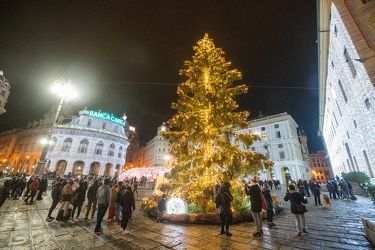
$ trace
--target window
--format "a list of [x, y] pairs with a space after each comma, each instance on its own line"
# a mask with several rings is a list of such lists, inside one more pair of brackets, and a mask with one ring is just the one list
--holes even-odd
[[283, 144], [278, 144], [278, 148], [283, 148]]
[[108, 155], [109, 156], [114, 156], [115, 145], [112, 143], [109, 148]]
[[265, 127], [261, 127], [261, 131], [265, 131]]
[[332, 68], [334, 68], [334, 62], [332, 60], [331, 63]]
[[87, 127], [90, 127], [92, 122], [92, 118], [89, 118], [88, 120]]
[[120, 146], [118, 152], [118, 158], [121, 158], [122, 157], [122, 153], [123, 149], [122, 146]]
[[338, 83], [339, 83], [339, 86], [345, 101], [347, 103], [348, 100], [344, 89], [342, 84], [340, 80]]
[[89, 143], [87, 139], [83, 139], [82, 141], [81, 139], [80, 145], [78, 151], [78, 153], [85, 153], [87, 152], [88, 144]]
[[250, 128], [249, 133], [254, 133], [254, 131], [255, 130], [251, 129]]
[[280, 159], [285, 159], [285, 155], [284, 151], [280, 151], [279, 153]]
[[370, 109], [371, 105], [370, 104], [369, 98], [366, 98], [365, 101], [365, 105], [367, 109]]
[[103, 148], [104, 146], [103, 141], [102, 143], [101, 141], [97, 143], [95, 149], [94, 154], [101, 155], [102, 153]]
[[336, 25], [335, 24], [334, 31], [334, 32], [337, 37], [338, 30]]
[[118, 126], [116, 124], [114, 132], [117, 133], [118, 133]]
[[102, 127], [102, 129], [106, 129], [106, 122], [103, 122]]
[[251, 151], [255, 151], [255, 147], [251, 147]]
[[52, 151], [54, 150], [57, 142], [57, 138], [55, 137], [53, 138], [52, 138], [49, 150]]
[[62, 152], [69, 152], [72, 144], [72, 138], [66, 138], [64, 141], [63, 145], [61, 149]]
[[276, 131], [276, 138], [281, 138], [281, 134], [280, 131]]
[[267, 135], [266, 134], [262, 134], [262, 140], [265, 141], [267, 140]]
[[276, 124], [275, 123], [274, 128], [279, 128], [279, 124]]
[[357, 124], [356, 120], [353, 121], [355, 128], [357, 128]]
[[356, 71], [354, 67], [353, 62], [348, 52], [347, 51], [346, 47], [344, 50], [344, 54], [346, 62], [347, 62], [353, 78], [356, 76]]

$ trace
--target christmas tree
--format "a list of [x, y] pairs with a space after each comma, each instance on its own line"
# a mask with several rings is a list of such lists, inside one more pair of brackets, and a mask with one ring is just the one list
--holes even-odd
[[168, 122], [170, 130], [161, 134], [173, 144], [172, 153], [177, 160], [177, 164], [171, 171], [169, 184], [171, 196], [175, 196], [185, 199], [188, 204], [195, 204], [202, 212], [214, 207], [211, 197], [214, 185], [229, 181], [232, 185], [232, 191], [238, 198], [233, 207], [240, 207], [243, 199], [241, 180], [246, 176], [257, 173], [264, 165], [267, 167], [272, 165], [264, 155], [249, 150], [254, 140], [260, 140], [258, 135], [247, 133], [237, 133], [238, 129], [248, 128], [250, 125], [247, 119], [250, 113], [246, 111], [235, 111], [239, 106], [234, 99], [236, 96], [247, 92], [247, 85], [234, 86], [234, 82], [241, 79], [241, 73], [234, 69], [229, 69], [232, 63], [225, 61], [223, 49], [215, 47], [212, 39], [207, 34], [193, 48], [195, 53], [191, 61], [184, 61], [185, 69], [180, 70], [180, 74], [188, 77], [186, 82], [179, 84], [177, 91], [179, 100], [171, 105], [177, 112]]

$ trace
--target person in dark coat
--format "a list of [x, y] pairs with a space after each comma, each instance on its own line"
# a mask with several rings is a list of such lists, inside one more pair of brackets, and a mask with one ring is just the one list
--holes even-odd
[[38, 196], [37, 194], [37, 199], [35, 200], [42, 200], [43, 198], [42, 196], [43, 192], [46, 192], [48, 184], [48, 182], [47, 177], [43, 177], [40, 182], [40, 186]]
[[305, 220], [304, 213], [299, 213], [298, 209], [297, 208], [297, 204], [305, 204], [307, 203], [307, 199], [305, 198], [299, 193], [295, 191], [295, 187], [293, 185], [289, 185], [289, 190], [285, 197], [284, 196], [284, 201], [290, 201], [292, 214], [294, 214], [297, 229], [297, 233], [296, 236], [300, 236], [301, 232], [306, 233], [307, 233], [305, 222]]
[[74, 191], [73, 196], [73, 209], [71, 214], [71, 218], [74, 218], [74, 214], [77, 207], [78, 208], [77, 215], [75, 218], [78, 219], [80, 215], [81, 209], [82, 206], [85, 200], [86, 191], [84, 187], [84, 183], [82, 182], [80, 182], [79, 187]]
[[263, 184], [263, 190], [262, 192], [266, 202], [267, 206], [267, 223], [270, 227], [277, 226], [275, 225], [277, 224], [273, 223], [273, 217], [274, 213], [273, 210], [274, 210], [272, 198], [269, 188], [268, 184]]
[[253, 176], [250, 181], [250, 185], [245, 185], [245, 194], [250, 196], [251, 209], [253, 218], [254, 218], [254, 222], [256, 226], [256, 232], [252, 233], [254, 237], [259, 237], [263, 234], [262, 225], [262, 205], [260, 196], [261, 192], [260, 186], [258, 184], [258, 180], [257, 176]]
[[2, 186], [0, 186], [0, 209], [1, 207], [4, 203], [5, 201], [8, 197], [10, 193], [11, 184], [11, 180], [6, 180]]
[[90, 213], [91, 206], [93, 206], [93, 209], [91, 219], [94, 217], [95, 212], [97, 204], [97, 199], [96, 197], [97, 191], [99, 187], [99, 180], [95, 180], [92, 186], [89, 187], [87, 194], [88, 201], [87, 206], [86, 214], [85, 219], [88, 219], [89, 211]]
[[126, 190], [122, 196], [121, 197], [120, 203], [122, 208], [122, 216], [121, 227], [120, 231], [122, 234], [126, 234], [130, 232], [126, 230], [127, 225], [130, 218], [133, 210], [135, 210], [135, 201], [134, 194], [133, 194], [131, 186], [127, 186], [126, 189]]
[[319, 184], [314, 180], [312, 184], [310, 185], [310, 189], [311, 189], [314, 195], [315, 205], [322, 205], [320, 197], [321, 193], [320, 192], [321, 187], [320, 184]]
[[62, 189], [62, 185], [63, 179], [59, 179], [59, 181], [54, 185], [52, 190], [51, 193], [52, 199], [52, 203], [47, 216], [46, 220], [49, 221], [53, 220], [55, 218], [51, 216], [53, 211], [56, 207], [60, 201], [61, 199]]
[[[230, 191], [231, 186], [229, 182], [224, 182], [222, 186], [221, 186], [219, 190], [220, 204], [220, 216], [221, 230], [220, 234], [226, 234], [226, 236], [232, 236], [232, 233], [229, 232], [229, 227], [233, 222], [233, 216], [231, 207], [231, 203], [233, 199], [233, 197]], [[224, 227], [225, 225], [225, 229], [224, 231]]]
[[24, 195], [22, 196], [27, 197], [29, 195], [30, 189], [29, 190], [30, 185], [34, 180], [34, 179], [31, 175], [29, 179], [27, 182], [26, 187], [26, 191]]
[[[31, 183], [29, 189], [30, 187], [31, 193], [24, 201], [26, 204], [32, 204], [37, 191], [39, 190], [40, 186], [39, 178], [37, 176], [36, 179]], [[28, 203], [28, 201], [31, 197], [30, 203]]]

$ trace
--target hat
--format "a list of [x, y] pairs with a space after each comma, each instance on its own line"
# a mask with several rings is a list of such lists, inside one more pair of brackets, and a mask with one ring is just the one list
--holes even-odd
[[258, 180], [257, 176], [255, 174], [251, 179], [252, 182], [257, 182]]
[[295, 190], [295, 189], [294, 185], [289, 185], [289, 190]]

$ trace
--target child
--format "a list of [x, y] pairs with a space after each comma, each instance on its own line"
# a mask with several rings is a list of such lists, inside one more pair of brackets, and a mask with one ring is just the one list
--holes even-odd
[[158, 215], [157, 222], [163, 222], [163, 215], [165, 210], [166, 212], [166, 194], [163, 194], [161, 198], [159, 199], [158, 204]]
[[273, 222], [273, 206], [272, 197], [270, 193], [268, 184], [263, 184], [263, 190], [262, 192], [264, 197], [267, 204], [267, 222], [268, 226], [272, 227], [277, 225], [274, 223]]

